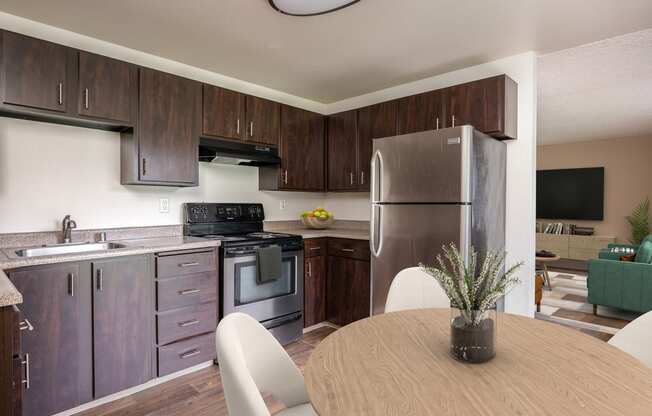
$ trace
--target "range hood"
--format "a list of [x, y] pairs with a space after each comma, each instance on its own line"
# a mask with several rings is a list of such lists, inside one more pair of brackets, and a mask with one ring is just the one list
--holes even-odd
[[236, 142], [228, 140], [201, 137], [199, 147], [199, 161], [223, 164], [250, 166], [264, 166], [279, 165], [281, 161], [276, 147]]

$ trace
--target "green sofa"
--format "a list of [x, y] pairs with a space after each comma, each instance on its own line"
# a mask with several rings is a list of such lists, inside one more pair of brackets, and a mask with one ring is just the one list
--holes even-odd
[[[652, 310], [652, 235], [648, 235], [639, 246], [616, 244], [611, 244], [600, 252], [598, 259], [590, 259], [587, 282], [588, 290], [588, 302], [593, 304], [593, 312], [597, 314], [597, 305], [608, 306], [631, 311], [644, 313]], [[619, 261], [620, 256], [624, 255], [622, 248], [632, 248], [636, 254], [635, 262]]]

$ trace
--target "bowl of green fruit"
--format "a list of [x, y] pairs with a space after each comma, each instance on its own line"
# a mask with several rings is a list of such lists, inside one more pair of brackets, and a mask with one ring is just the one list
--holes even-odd
[[333, 215], [325, 209], [319, 207], [312, 211], [308, 211], [304, 212], [301, 216], [301, 220], [304, 226], [308, 228], [317, 229], [325, 229], [332, 225], [334, 221]]

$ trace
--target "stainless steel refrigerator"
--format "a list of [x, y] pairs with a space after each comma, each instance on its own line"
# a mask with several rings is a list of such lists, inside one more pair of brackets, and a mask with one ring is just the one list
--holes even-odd
[[454, 242], [466, 257], [472, 245], [480, 254], [490, 250], [504, 250], [505, 236], [505, 191], [506, 147], [504, 143], [475, 130], [470, 125], [384, 138], [374, 140], [372, 162], [371, 201], [372, 205], [370, 242], [372, 257], [371, 314], [383, 313], [388, 291], [394, 276], [404, 268], [416, 266], [420, 263], [433, 264], [443, 245]]

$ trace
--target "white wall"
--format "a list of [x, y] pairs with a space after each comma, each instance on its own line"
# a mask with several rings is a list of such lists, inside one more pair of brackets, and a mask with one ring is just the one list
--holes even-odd
[[[324, 193], [258, 192], [258, 168], [200, 163], [200, 187], [188, 188], [126, 186], [120, 185], [120, 136], [116, 133], [22, 120], [0, 118], [0, 233], [57, 230], [64, 214], [71, 214], [80, 228], [93, 228], [175, 224], [182, 223], [181, 203], [186, 202], [206, 201], [211, 202], [262, 202], [268, 218], [274, 220], [294, 220], [302, 212], [323, 204]], [[159, 213], [159, 198], [170, 198], [170, 213]], [[287, 200], [286, 210], [280, 210], [280, 200]]]
[[[507, 265], [514, 264], [520, 260], [526, 263], [519, 273], [522, 283], [505, 297], [505, 311], [530, 316], [534, 315], [534, 267], [535, 235], [534, 231], [535, 217], [536, 116], [536, 55], [530, 52], [402, 85], [345, 100], [327, 106], [328, 115], [334, 113], [444, 87], [505, 73], [518, 83], [518, 139], [507, 143], [507, 212], [506, 237]], [[369, 219], [368, 199], [358, 197], [354, 198], [338, 195], [335, 199], [328, 193], [327, 205], [332, 208], [344, 207], [360, 219]]]

